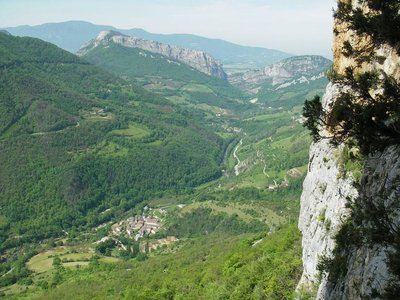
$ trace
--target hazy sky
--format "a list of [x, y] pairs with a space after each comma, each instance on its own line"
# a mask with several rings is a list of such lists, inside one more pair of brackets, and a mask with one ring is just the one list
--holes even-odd
[[142, 28], [148, 31], [158, 33], [190, 33], [215, 38], [220, 38], [240, 44], [273, 48], [296, 54], [321, 54], [327, 56], [331, 56], [332, 26], [332, 9], [335, 5], [336, 0], [183, 0], [0, 0], [0, 27], [8, 27], [26, 24], [35, 25], [50, 22], [57, 22], [69, 20], [83, 20], [102, 25], [110, 25], [120, 28]]

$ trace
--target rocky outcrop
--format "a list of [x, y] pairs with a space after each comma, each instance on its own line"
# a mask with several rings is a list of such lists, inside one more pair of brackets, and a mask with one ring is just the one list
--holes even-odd
[[[394, 252], [392, 241], [379, 241], [380, 237], [359, 245], [352, 245], [345, 249], [345, 253], [347, 257], [346, 270], [340, 280], [333, 282], [326, 278], [322, 281], [318, 293], [318, 299], [353, 299], [388, 298], [388, 296], [384, 296], [388, 287], [392, 280], [397, 280], [391, 273], [389, 259], [389, 255], [399, 255]], [[359, 201], [363, 201], [358, 208], [370, 212], [376, 210], [379, 214], [379, 218], [384, 222], [391, 225], [387, 228], [383, 225], [381, 235], [388, 235], [388, 231], [394, 231], [390, 233], [396, 237], [396, 232], [400, 227], [400, 210], [398, 202], [400, 198], [400, 146], [392, 146], [382, 151], [370, 155], [365, 164], [365, 169], [361, 184]], [[361, 226], [363, 232], [367, 233], [376, 231], [376, 224], [366, 218]], [[345, 215], [338, 213], [335, 218], [345, 220]]]
[[[272, 79], [272, 84], [277, 85], [302, 76], [312, 76], [319, 73], [324, 72], [328, 69], [332, 62], [329, 60], [321, 56], [311, 56], [298, 56], [289, 58], [281, 61], [275, 64], [266, 67], [259, 73], [260, 77], [256, 80]], [[252, 76], [251, 74], [247, 74], [247, 76]]]
[[[344, 54], [343, 47], [344, 43], [347, 42], [351, 45], [353, 52], [362, 51], [371, 48], [371, 37], [366, 35], [362, 36], [359, 35], [351, 29], [348, 23], [335, 20], [335, 32], [336, 32], [333, 45], [333, 56], [334, 54], [333, 69], [339, 74], [344, 74], [347, 67], [351, 67], [355, 69], [355, 73], [361, 73], [373, 70], [381, 70], [388, 75], [398, 79], [400, 78], [400, 61], [399, 56], [396, 50], [388, 45], [383, 43], [377, 49], [376, 47], [372, 49], [370, 59], [364, 60], [361, 64], [352, 57]], [[341, 2], [351, 2], [353, 6], [361, 9], [365, 12], [369, 10], [365, 5], [361, 5], [358, 0], [337, 0]]]
[[[351, 175], [343, 179], [339, 171], [338, 154], [344, 146], [334, 147], [325, 139], [311, 145], [309, 171], [304, 182], [304, 188], [301, 198], [301, 207], [299, 227], [303, 235], [303, 273], [298, 289], [315, 290], [316, 299], [392, 299], [393, 295], [388, 294], [388, 287], [394, 282], [399, 283], [399, 279], [393, 272], [392, 255], [399, 255], [400, 213], [400, 145], [393, 145], [369, 154], [365, 159], [362, 180], [356, 184]], [[333, 68], [336, 74], [343, 75], [347, 67], [353, 67], [356, 75], [369, 71], [376, 71], [392, 78], [396, 81], [400, 82], [400, 58], [396, 50], [384, 43], [372, 49], [370, 38], [366, 35], [360, 35], [350, 29], [349, 24], [335, 20], [334, 57]], [[338, 254], [334, 250], [337, 245], [334, 237], [345, 224], [350, 224], [360, 242], [349, 239], [347, 245], [341, 245], [339, 251], [344, 263], [334, 281], [329, 273], [320, 273], [317, 267], [323, 257], [332, 258]], [[340, 92], [351, 87], [329, 84], [322, 104], [326, 111], [330, 110]], [[367, 50], [373, 53], [370, 58], [359, 61], [344, 53], [344, 43], [350, 44], [354, 52]], [[342, 2], [350, 3], [366, 12], [367, 8], [359, 4], [358, 0], [338, 0]], [[330, 133], [321, 128], [322, 135], [329, 136]]]
[[[352, 246], [347, 249], [347, 270], [343, 278], [336, 282], [330, 282], [327, 277], [322, 277], [317, 267], [323, 257], [331, 257], [335, 245], [334, 236], [350, 216], [351, 212], [347, 205], [355, 199], [374, 199], [373, 207], [385, 207], [382, 218], [387, 218], [394, 228], [400, 228], [400, 211], [398, 202], [400, 198], [400, 146], [392, 146], [383, 151], [371, 154], [366, 161], [364, 175], [361, 181], [361, 187], [357, 190], [354, 185], [354, 180], [352, 176], [344, 178], [340, 175], [339, 157], [343, 147], [333, 147], [328, 140], [323, 140], [312, 145], [310, 151], [309, 171], [303, 185], [303, 192], [301, 198], [301, 209], [299, 221], [299, 228], [303, 235], [302, 243], [303, 249], [303, 274], [298, 286], [304, 289], [315, 289], [318, 299], [366, 299], [374, 293], [382, 294], [392, 278], [388, 268], [388, 255], [392, 250], [391, 245], [379, 243], [370, 243], [357, 246]], [[326, 108], [335, 100], [341, 87], [329, 83], [322, 103]], [[364, 223], [364, 231], [373, 226]], [[370, 209], [371, 204], [366, 203], [364, 209]]]
[[273, 87], [278, 89], [281, 88], [298, 83], [310, 82], [320, 78], [325, 77], [325, 73], [332, 63], [331, 61], [321, 56], [309, 55], [304, 56], [297, 56], [288, 58], [259, 70], [254, 70], [248, 71], [242, 74], [235, 74], [229, 77], [229, 81], [234, 85], [238, 86], [246, 90], [252, 91], [257, 91], [257, 87], [269, 81]]
[[201, 72], [211, 76], [226, 80], [227, 76], [223, 69], [221, 64], [219, 63], [212, 57], [205, 52], [188, 49], [152, 41], [132, 37], [113, 31], [102, 31], [96, 38], [85, 45], [78, 51], [78, 55], [84, 55], [92, 49], [100, 45], [106, 46], [110, 43], [113, 43], [121, 45], [125, 47], [133, 48], [137, 48], [154, 53], [160, 54], [170, 59], [184, 63]]
[[[299, 285], [307, 289], [313, 289], [317, 287], [319, 276], [319, 272], [317, 267], [321, 257], [331, 254], [335, 246], [333, 236], [341, 226], [343, 221], [350, 213], [346, 206], [348, 196], [355, 197], [358, 191], [354, 188], [352, 177], [344, 178], [339, 177], [339, 167], [337, 162], [341, 149], [331, 146], [328, 140], [323, 140], [312, 145], [310, 151], [309, 169], [303, 185], [303, 192], [301, 198], [301, 207], [299, 221], [299, 228], [303, 235], [302, 243], [303, 251], [303, 274], [301, 279]], [[338, 94], [340, 88], [334, 84], [329, 84], [323, 99], [324, 106], [329, 106]]]

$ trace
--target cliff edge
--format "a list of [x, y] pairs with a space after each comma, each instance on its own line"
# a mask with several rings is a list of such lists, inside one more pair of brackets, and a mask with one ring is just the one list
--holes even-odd
[[162, 55], [168, 58], [184, 63], [197, 70], [208, 75], [225, 80], [227, 79], [227, 75], [224, 71], [221, 64], [208, 54], [204, 52], [161, 43], [128, 36], [114, 31], [101, 31], [97, 37], [81, 47], [77, 54], [81, 56], [88, 52], [92, 49], [100, 45], [106, 46], [110, 43], [114, 43], [129, 48], [137, 48]]
[[[321, 102], [322, 110], [328, 118], [319, 124], [319, 136], [324, 138], [316, 139], [310, 150], [309, 171], [303, 186], [299, 227], [303, 235], [303, 274], [298, 286], [299, 293], [310, 293], [317, 299], [396, 299], [400, 293], [400, 170], [399, 107], [400, 59], [399, 32], [395, 29], [399, 22], [399, 1], [379, 1], [339, 0], [335, 17], [334, 40], [334, 61], [330, 83]], [[349, 108], [361, 115], [368, 109], [366, 124], [371, 124], [372, 132], [358, 130], [356, 135], [352, 135], [358, 121], [350, 111], [353, 120], [347, 120], [337, 113], [337, 103], [345, 100]], [[391, 30], [380, 26], [385, 22], [396, 25]], [[338, 121], [332, 126], [331, 118], [335, 114]], [[371, 138], [361, 138], [370, 134]], [[341, 139], [336, 138], [339, 131]]]

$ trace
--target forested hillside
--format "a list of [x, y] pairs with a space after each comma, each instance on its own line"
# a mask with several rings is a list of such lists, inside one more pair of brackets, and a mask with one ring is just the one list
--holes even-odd
[[175, 247], [180, 250], [168, 254], [161, 252], [143, 262], [132, 261], [112, 265], [99, 262], [95, 259], [91, 261], [86, 269], [78, 271], [60, 270], [59, 273], [65, 282], [56, 288], [40, 293], [29, 295], [34, 299], [177, 299], [292, 299], [295, 295], [294, 290], [301, 271], [301, 261], [299, 257], [300, 248], [299, 244], [300, 238], [294, 225], [281, 230], [269, 237], [261, 236], [256, 237], [247, 234], [235, 235], [215, 233], [187, 242], [179, 242]]
[[[197, 121], [200, 117], [178, 107], [162, 97], [150, 93], [125, 81], [107, 73], [69, 53], [43, 41], [31, 38], [21, 38], [0, 34], [0, 121], [0, 159], [2, 166], [0, 170], [0, 204], [1, 252], [25, 243], [68, 232], [72, 232], [99, 224], [132, 207], [151, 196], [182, 192], [218, 176], [220, 172], [219, 164], [222, 159], [224, 142]], [[100, 213], [110, 208], [106, 213]]]
[[102, 67], [115, 75], [134, 80], [147, 89], [167, 97], [171, 97], [174, 102], [187, 102], [196, 104], [205, 104], [225, 109], [240, 110], [245, 110], [244, 100], [246, 97], [243, 92], [229, 84], [227, 81], [209, 76], [183, 63], [159, 54], [118, 44], [110, 40], [90, 49], [86, 49], [83, 58], [92, 63]]
[[294, 297], [294, 288], [301, 272], [299, 234], [294, 225], [297, 218], [301, 185], [307, 166], [307, 150], [310, 140], [302, 125], [301, 108], [293, 105], [287, 110], [266, 107], [263, 103], [251, 102], [248, 96], [225, 81], [205, 75], [185, 65], [150, 52], [113, 45], [94, 48], [82, 59], [41, 40], [15, 37], [0, 33], [0, 220], [0, 295], [13, 299], [28, 298], [49, 299], [93, 298], [160, 299], [188, 298], [211, 299], [243, 299], [250, 298], [289, 299]]

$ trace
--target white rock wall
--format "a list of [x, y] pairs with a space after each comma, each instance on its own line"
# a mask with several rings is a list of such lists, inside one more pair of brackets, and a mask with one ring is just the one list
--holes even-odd
[[[328, 140], [325, 139], [313, 144], [310, 150], [309, 168], [308, 173], [303, 184], [303, 192], [301, 198], [301, 206], [299, 220], [299, 228], [303, 236], [302, 242], [303, 252], [303, 274], [298, 287], [311, 288], [318, 284], [318, 273], [317, 266], [321, 256], [330, 256], [335, 244], [332, 238], [335, 232], [340, 228], [342, 221], [346, 219], [349, 213], [345, 206], [347, 201], [346, 196], [357, 197], [357, 192], [353, 185], [353, 181], [351, 178], [343, 179], [338, 176], [339, 172], [337, 161], [337, 156], [340, 149], [335, 148], [330, 145]], [[335, 85], [329, 84], [323, 99], [324, 106], [328, 107], [339, 91], [339, 87]]]
[[99, 33], [96, 39], [92, 40], [86, 45], [81, 48], [78, 52], [79, 55], [83, 55], [92, 49], [100, 45], [107, 45], [110, 41], [123, 46], [133, 48], [137, 48], [162, 55], [174, 60], [182, 62], [205, 74], [226, 80], [227, 76], [223, 69], [221, 64], [216, 61], [213, 57], [204, 52], [161, 43], [153, 41], [145, 40], [124, 35], [117, 32], [109, 31], [104, 31]]
[[[353, 246], [346, 250], [346, 254], [348, 258], [347, 265], [347, 271], [344, 277], [337, 282], [328, 282], [325, 280], [320, 286], [318, 298], [322, 299], [387, 299], [384, 295], [387, 286], [392, 278], [389, 268], [388, 254], [393, 251], [391, 243], [367, 242], [360, 246]], [[378, 152], [371, 155], [366, 162], [366, 173], [362, 179], [360, 191], [360, 197], [361, 201], [365, 201], [366, 197], [372, 200], [375, 206], [383, 205], [385, 209], [385, 213], [379, 214], [381, 219], [387, 218], [390, 222], [393, 229], [398, 230], [400, 226], [400, 146], [390, 146], [382, 152]], [[370, 220], [366, 219], [362, 226], [368, 233], [372, 226]]]
[[[330, 257], [335, 245], [333, 237], [350, 215], [350, 211], [346, 208], [347, 198], [358, 199], [358, 193], [350, 176], [345, 179], [340, 178], [337, 161], [337, 157], [340, 147], [336, 148], [330, 145], [328, 140], [321, 140], [311, 146], [310, 152], [309, 169], [303, 185], [303, 192], [301, 198], [301, 207], [299, 221], [299, 227], [303, 236], [302, 242], [303, 250], [303, 273], [297, 289], [317, 290], [316, 299], [381, 299], [380, 297], [374, 298], [371, 295], [384, 293], [391, 277], [388, 267], [388, 253], [393, 250], [390, 245], [368, 243], [361, 246], [353, 246], [347, 249], [347, 270], [344, 277], [337, 282], [330, 282], [325, 278], [320, 278], [317, 266], [322, 256]], [[366, 162], [365, 173], [361, 181], [360, 200], [367, 196], [374, 200], [377, 206], [383, 203], [388, 217], [395, 228], [400, 228], [400, 146], [393, 146], [384, 150], [370, 155]], [[342, 87], [333, 84], [329, 84], [322, 101], [325, 108], [329, 108]], [[367, 220], [364, 229], [370, 226]]]

